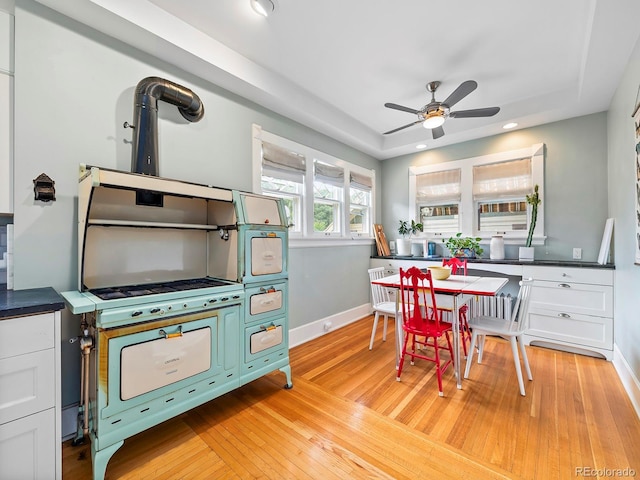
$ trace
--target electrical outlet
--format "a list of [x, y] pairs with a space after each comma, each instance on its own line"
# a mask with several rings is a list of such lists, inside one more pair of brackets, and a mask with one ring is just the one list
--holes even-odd
[[573, 248], [573, 259], [580, 260], [582, 257], [582, 249], [580, 248]]

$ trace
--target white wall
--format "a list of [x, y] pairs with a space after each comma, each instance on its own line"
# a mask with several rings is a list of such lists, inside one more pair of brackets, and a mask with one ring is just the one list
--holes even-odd
[[[18, 0], [16, 4], [15, 83], [15, 252], [14, 289], [50, 286], [60, 291], [77, 289], [76, 196], [79, 163], [130, 171], [131, 130], [122, 128], [125, 121], [133, 122], [133, 88], [146, 76], [160, 76], [190, 88], [203, 100], [206, 116], [198, 123], [186, 123], [174, 106], [159, 102], [159, 166], [160, 176], [239, 190], [251, 190], [251, 124], [258, 123], [266, 130], [367, 168], [379, 169], [379, 161], [247, 101], [203, 80], [67, 18], [31, 0]], [[290, 324], [297, 326], [369, 302], [365, 265], [371, 252], [369, 247], [315, 248], [293, 249], [290, 254]], [[63, 315], [63, 406], [78, 401], [80, 354], [77, 344], [71, 345], [65, 340], [79, 333], [79, 320], [65, 311]], [[33, 202], [33, 180], [42, 172], [54, 179], [57, 201], [46, 204]], [[327, 272], [340, 272], [339, 280]]]
[[636, 241], [636, 215], [635, 210], [636, 190], [635, 143], [634, 123], [632, 115], [640, 86], [640, 41], [635, 48], [623, 78], [617, 89], [608, 112], [608, 139], [609, 178], [608, 187], [609, 215], [615, 219], [614, 232], [614, 244], [616, 263], [615, 319], [614, 330], [615, 343], [635, 376], [636, 383], [640, 377], [640, 289], [640, 265], [634, 265], [634, 256]]

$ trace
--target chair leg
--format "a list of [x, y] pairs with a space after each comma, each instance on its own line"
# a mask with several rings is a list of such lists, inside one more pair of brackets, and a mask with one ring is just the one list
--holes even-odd
[[531, 371], [530, 366], [528, 361], [528, 357], [526, 351], [523, 337], [521, 335], [517, 337], [518, 344], [519, 343], [522, 354], [523, 361], [525, 369], [527, 376], [530, 381], [533, 380]]
[[386, 314], [384, 315], [383, 334], [383, 341], [386, 341], [387, 333], [388, 319], [388, 315]]
[[516, 337], [512, 336], [509, 339], [513, 355], [520, 392], [521, 396], [525, 396], [525, 391], [521, 369], [517, 343]]
[[439, 396], [444, 396], [443, 392], [442, 381], [442, 372], [440, 366], [440, 359], [438, 342], [438, 338], [434, 336], [433, 338], [434, 342], [435, 358], [437, 378], [439, 390]]
[[470, 372], [470, 368], [473, 361], [473, 357], [475, 352], [475, 346], [477, 341], [478, 335], [475, 329], [472, 333], [471, 339], [471, 343], [465, 369], [464, 376], [465, 379], [468, 378]]
[[405, 334], [405, 336], [400, 358], [399, 363], [397, 370], [396, 379], [399, 383], [400, 379], [402, 370], [404, 364], [404, 360], [407, 353], [406, 351], [409, 339], [409, 334]]
[[369, 348], [369, 350], [372, 350], [375, 336], [377, 328], [379, 316], [379, 312], [377, 311], [376, 311], [374, 316], [374, 320], [372, 330]]
[[467, 346], [467, 341], [470, 339], [468, 323], [467, 322], [466, 313], [460, 310], [459, 321], [459, 327], [463, 348], [464, 355], [465, 359], [468, 355]]
[[478, 363], [480, 364], [482, 363], [484, 347], [486, 336], [485, 334], [481, 335], [478, 344]]

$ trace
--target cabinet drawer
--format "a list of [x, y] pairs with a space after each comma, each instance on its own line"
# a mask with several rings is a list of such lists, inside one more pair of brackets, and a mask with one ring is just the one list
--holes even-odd
[[576, 347], [587, 346], [609, 349], [613, 349], [613, 322], [612, 318], [597, 317], [579, 314], [570, 314], [541, 310], [537, 311], [530, 311], [529, 318], [529, 327], [526, 333], [530, 335], [574, 344]]
[[49, 349], [54, 347], [54, 312], [44, 314], [0, 320], [0, 359], [11, 357], [40, 350]]
[[272, 284], [246, 289], [247, 305], [247, 314], [244, 321], [248, 323], [276, 315], [282, 315], [285, 311], [287, 302], [286, 291], [286, 283], [281, 283], [277, 284]]
[[531, 312], [539, 309], [550, 310], [563, 313], [575, 313], [589, 315], [609, 317], [613, 317], [613, 287], [586, 284], [535, 280], [531, 293], [530, 306]]
[[602, 269], [558, 267], [523, 266], [523, 277], [530, 277], [538, 280], [545, 280], [555, 282], [582, 283], [613, 286], [613, 270], [609, 269]]
[[288, 334], [286, 327], [286, 320], [283, 318], [277, 318], [245, 329], [245, 362], [250, 362], [257, 358], [261, 357], [277, 350], [285, 349], [288, 343], [286, 337]]
[[0, 360], [0, 425], [4, 423], [53, 407], [55, 403], [55, 361], [53, 348], [19, 356], [12, 357]]

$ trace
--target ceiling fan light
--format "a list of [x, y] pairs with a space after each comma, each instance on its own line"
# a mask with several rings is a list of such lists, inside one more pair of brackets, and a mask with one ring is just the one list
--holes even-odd
[[423, 123], [424, 128], [431, 129], [437, 128], [438, 127], [444, 124], [445, 120], [444, 116], [436, 114], [437, 115], [427, 115], [427, 117]]
[[263, 16], [267, 17], [274, 12], [275, 8], [275, 3], [271, 0], [250, 0], [250, 4], [254, 11]]

